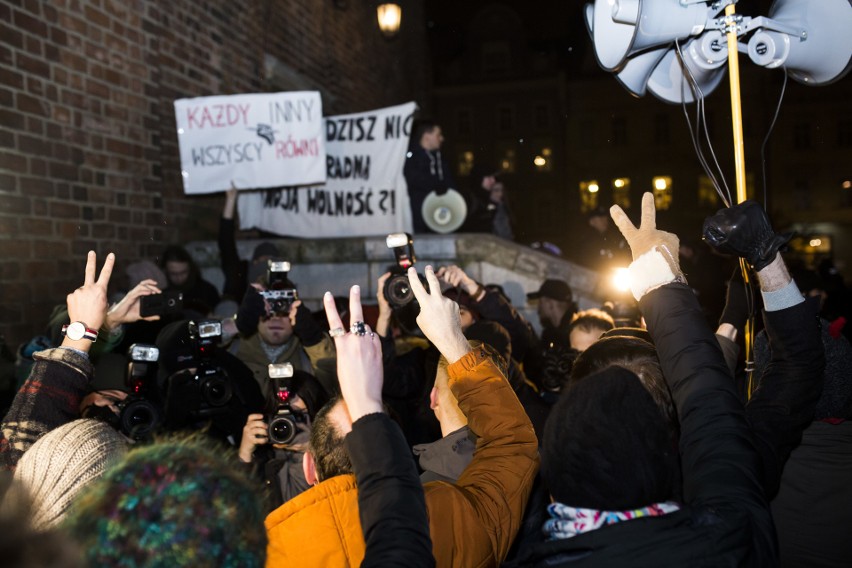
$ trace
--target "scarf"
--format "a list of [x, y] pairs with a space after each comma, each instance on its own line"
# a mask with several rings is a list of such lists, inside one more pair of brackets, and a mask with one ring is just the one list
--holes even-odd
[[270, 345], [261, 339], [260, 344], [269, 361], [273, 364], [283, 352], [288, 349], [293, 339], [287, 341], [283, 344], [276, 346]]
[[547, 509], [551, 518], [544, 524], [543, 531], [549, 540], [563, 539], [568, 538], [606, 526], [620, 522], [638, 518], [660, 516], [679, 510], [679, 505], [670, 501], [658, 503], [643, 508], [625, 511], [603, 511], [592, 509], [571, 507], [557, 502], [550, 504]]

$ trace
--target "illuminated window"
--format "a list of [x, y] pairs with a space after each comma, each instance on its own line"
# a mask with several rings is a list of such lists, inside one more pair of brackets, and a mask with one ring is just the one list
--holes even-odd
[[458, 167], [459, 175], [464, 176], [470, 175], [472, 169], [474, 164], [474, 154], [472, 151], [464, 150], [459, 153], [458, 160]]
[[672, 199], [672, 178], [668, 176], [658, 176], [653, 178], [652, 183], [653, 192], [655, 203], [656, 210], [664, 210], [669, 209]]
[[552, 171], [552, 149], [548, 147], [544, 147], [534, 158], [533, 163], [537, 172]]
[[612, 179], [612, 185], [613, 199], [614, 203], [625, 209], [630, 207], [630, 191], [631, 183], [629, 178], [623, 177]]
[[705, 175], [700, 175], [698, 181], [698, 202], [699, 206], [714, 207], [719, 207], [719, 200], [718, 195], [711, 179]]
[[516, 166], [516, 152], [513, 148], [509, 148], [504, 150], [500, 159], [500, 170], [505, 173], [514, 173]]
[[599, 183], [595, 180], [590, 180], [586, 181], [581, 181], [579, 186], [581, 201], [581, 212], [584, 213], [596, 208], [598, 205]]

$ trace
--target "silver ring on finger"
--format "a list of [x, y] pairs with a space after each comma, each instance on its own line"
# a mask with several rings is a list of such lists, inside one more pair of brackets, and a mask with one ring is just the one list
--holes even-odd
[[355, 335], [362, 336], [366, 335], [367, 331], [367, 327], [364, 321], [357, 321], [352, 324], [350, 328], [350, 332]]
[[329, 335], [333, 338], [338, 337], [340, 337], [346, 334], [346, 333], [345, 329], [341, 327], [337, 327], [337, 328], [332, 329], [329, 331]]

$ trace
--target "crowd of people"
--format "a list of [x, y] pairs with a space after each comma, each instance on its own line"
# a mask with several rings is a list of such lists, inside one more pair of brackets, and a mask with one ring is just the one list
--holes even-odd
[[[193, 258], [180, 247], [169, 247], [156, 262], [130, 263], [118, 278], [122, 260], [89, 252], [81, 285], [52, 313], [45, 334], [18, 348], [19, 387], [0, 425], [0, 557], [8, 566], [687, 566], [846, 566], [852, 551], [847, 532], [852, 523], [852, 358], [842, 285], [827, 286], [813, 273], [789, 268], [780, 252], [789, 237], [774, 231], [762, 206], [751, 201], [722, 210], [705, 220], [703, 239], [718, 252], [742, 259], [749, 277], [736, 270], [718, 301], [723, 307], [715, 330], [685, 269], [679, 237], [656, 227], [653, 195], [644, 195], [638, 227], [618, 205], [611, 208], [605, 242], [632, 259], [628, 272], [637, 315], [627, 318], [611, 305], [579, 311], [569, 284], [550, 278], [526, 296], [537, 305], [541, 328], [528, 323], [496, 283], [477, 282], [461, 266], [392, 267], [377, 280], [377, 298], [364, 299], [355, 285], [344, 300], [325, 293], [322, 311], [314, 313], [298, 299], [298, 288], [273, 242], [260, 244], [247, 261], [238, 257], [233, 220], [237, 191], [227, 194], [218, 240], [225, 282], [220, 290], [203, 280]], [[387, 291], [401, 282], [410, 293], [404, 300]]]

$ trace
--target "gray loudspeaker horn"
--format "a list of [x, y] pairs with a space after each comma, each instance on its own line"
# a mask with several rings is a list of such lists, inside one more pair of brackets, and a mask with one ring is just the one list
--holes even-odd
[[754, 63], [770, 68], [784, 66], [790, 77], [799, 82], [814, 86], [829, 84], [842, 78], [852, 68], [852, 5], [849, 0], [776, 0], [769, 11], [769, 18], [773, 21], [804, 30], [805, 38], [767, 29], [759, 29], [748, 42], [748, 53]]
[[713, 14], [713, 10], [703, 2], [684, 4], [678, 0], [595, 0], [592, 15], [586, 7], [586, 21], [593, 39], [597, 59], [601, 67], [608, 71], [619, 71], [625, 64], [628, 57], [649, 48], [669, 43], [677, 39], [699, 34], [704, 30], [708, 20]]
[[660, 63], [647, 81], [647, 89], [655, 96], [663, 101], [676, 104], [694, 102], [695, 97], [689, 84], [691, 76], [704, 96], [710, 94], [719, 84], [723, 78], [726, 70], [725, 65], [728, 51], [725, 37], [720, 31], [710, 30], [699, 37], [691, 40], [682, 47], [683, 63], [689, 72], [685, 71], [674, 48], [667, 52]]
[[444, 195], [437, 195], [434, 191], [428, 194], [422, 205], [422, 215], [425, 223], [429, 228], [437, 233], [450, 233], [460, 228], [467, 216], [467, 206], [462, 194], [450, 188]]

